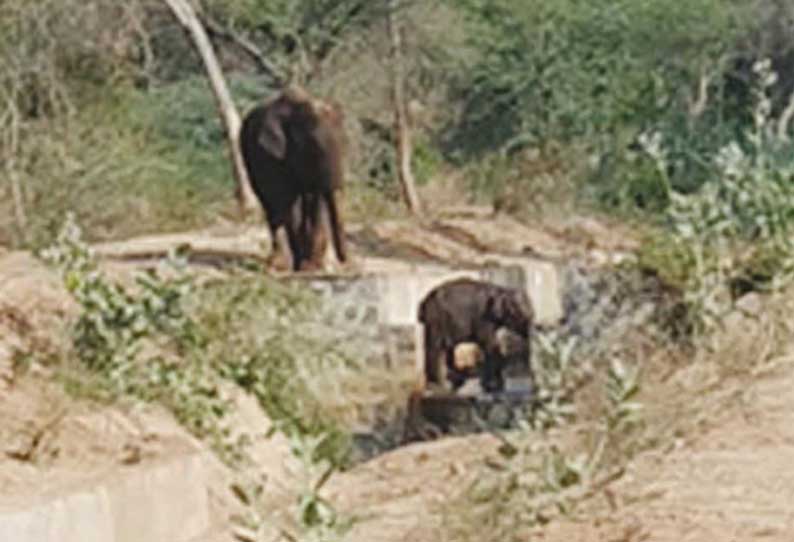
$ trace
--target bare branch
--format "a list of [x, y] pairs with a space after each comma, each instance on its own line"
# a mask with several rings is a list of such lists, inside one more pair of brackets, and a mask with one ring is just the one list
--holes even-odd
[[397, 19], [396, 11], [400, 8], [400, 0], [388, 0], [389, 11], [387, 21], [388, 30], [391, 41], [392, 81], [392, 98], [395, 116], [394, 123], [397, 157], [398, 178], [401, 186], [404, 198], [410, 212], [415, 215], [422, 215], [421, 207], [415, 187], [415, 182], [411, 168], [411, 160], [412, 150], [411, 133], [406, 110], [404, 91], [404, 77], [402, 61], [402, 47], [400, 29]]
[[224, 27], [205, 13], [200, 13], [199, 18], [202, 23], [211, 37], [215, 37], [223, 39], [233, 43], [255, 61], [261, 71], [265, 73], [277, 86], [283, 86], [286, 79], [279, 69], [266, 58], [255, 44], [243, 36]]
[[777, 123], [777, 135], [780, 140], [789, 140], [789, 126], [794, 115], [794, 92], [789, 96], [789, 101], [785, 109], [782, 111]]
[[690, 98], [689, 102], [689, 117], [694, 120], [700, 117], [707, 107], [709, 98], [708, 93], [709, 86], [713, 77], [713, 73], [708, 73], [704, 70], [702, 70], [698, 83], [697, 95], [694, 99]]

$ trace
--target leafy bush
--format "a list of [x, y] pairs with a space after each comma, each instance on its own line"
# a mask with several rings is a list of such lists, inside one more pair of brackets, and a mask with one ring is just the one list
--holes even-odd
[[[694, 323], [700, 331], [706, 331], [719, 324], [723, 315], [732, 308], [731, 286], [738, 281], [744, 281], [744, 288], [779, 288], [791, 281], [794, 261], [794, 247], [791, 236], [794, 220], [794, 159], [780, 150], [791, 144], [771, 114], [771, 105], [766, 91], [776, 81], [768, 62], [760, 61], [754, 67], [759, 81], [754, 92], [753, 126], [744, 133], [742, 140], [729, 143], [711, 157], [715, 174], [706, 181], [698, 191], [687, 195], [674, 190], [667, 183], [670, 205], [665, 214], [672, 235], [666, 240], [668, 262], [656, 261], [663, 274], [681, 286]], [[657, 169], [663, 178], [668, 158], [660, 136], [656, 136], [653, 144], [646, 143], [645, 151], [657, 164]]]
[[613, 134], [617, 129], [634, 124], [632, 119], [655, 120], [680, 99], [677, 89], [695, 79], [698, 62], [712, 58], [724, 49], [736, 24], [735, 13], [719, 0], [699, 0], [669, 10], [669, 2], [658, 0], [628, 1], [601, 0], [584, 4], [573, 0], [534, 1], [519, 3], [502, 0], [469, 0], [461, 4], [469, 15], [470, 38], [482, 56], [471, 67], [470, 75], [461, 84], [465, 106], [463, 131], [458, 134], [464, 151], [579, 137], [596, 137]]
[[263, 51], [267, 51], [268, 61], [275, 66], [280, 76], [293, 77], [300, 81], [316, 75], [316, 67], [324, 61], [345, 41], [382, 16], [382, 8], [376, 4], [354, 0], [312, 0], [296, 2], [289, 0], [268, 1], [264, 0], [204, 0], [203, 4], [207, 10], [249, 39]]
[[[678, 192], [691, 193], [716, 173], [710, 157], [734, 140], [744, 144], [743, 135], [752, 121], [747, 109], [753, 98], [746, 67], [764, 51], [775, 56], [775, 66], [786, 67], [792, 40], [773, 31], [778, 47], [771, 47], [759, 37], [778, 28], [775, 22], [791, 10], [763, 0], [753, 3], [705, 0], [672, 6], [667, 0], [601, 0], [585, 3], [569, 0], [514, 2], [504, 0], [469, 0], [457, 4], [467, 16], [467, 34], [472, 54], [461, 64], [451, 102], [461, 105], [458, 117], [444, 129], [447, 153], [463, 161], [486, 158], [494, 151], [511, 153], [520, 148], [542, 149], [550, 142], [571, 148], [566, 157], [569, 163], [589, 165], [578, 169], [587, 195], [608, 206], [659, 212], [671, 202], [665, 183]], [[664, 172], [643, 150], [639, 138], [653, 129], [665, 134], [666, 159]], [[790, 90], [772, 89], [773, 109], [779, 113], [786, 107]], [[791, 89], [790, 76], [783, 87]]]
[[[173, 412], [178, 420], [197, 436], [207, 439], [225, 460], [236, 460], [241, 452], [233, 444], [226, 441], [227, 433], [223, 426], [223, 420], [228, 411], [228, 401], [221, 395], [213, 365], [204, 353], [207, 341], [186, 311], [185, 303], [193, 288], [192, 281], [183, 274], [170, 279], [163, 278], [164, 269], [135, 277], [135, 292], [118, 283], [110, 282], [100, 271], [90, 249], [83, 243], [80, 231], [71, 214], [53, 245], [41, 253], [42, 258], [60, 270], [66, 287], [82, 308], [72, 330], [74, 355], [89, 373], [97, 377], [103, 389], [92, 390], [92, 394], [111, 399], [126, 397], [163, 403]], [[179, 262], [174, 260], [175, 270], [179, 271]]]

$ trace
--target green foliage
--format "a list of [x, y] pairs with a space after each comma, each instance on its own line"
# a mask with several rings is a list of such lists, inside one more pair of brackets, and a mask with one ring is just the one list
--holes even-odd
[[[117, 102], [106, 103], [99, 109], [86, 110], [71, 118], [59, 118], [29, 126], [30, 132], [20, 142], [15, 168], [22, 188], [28, 219], [25, 235], [16, 234], [6, 225], [0, 228], [1, 242], [40, 247], [52, 242], [63, 214], [70, 210], [85, 224], [86, 234], [91, 240], [125, 237], [136, 234], [198, 226], [233, 205], [232, 184], [229, 166], [225, 162], [222, 148], [192, 150], [176, 141], [168, 141], [129, 121], [130, 103], [127, 97], [119, 97]], [[0, 208], [12, 217], [11, 198], [0, 200]]]
[[[586, 194], [607, 206], [661, 212], [669, 205], [669, 189], [691, 194], [716, 173], [710, 158], [731, 141], [739, 140], [752, 119], [747, 113], [752, 94], [746, 83], [748, 59], [758, 58], [760, 36], [785, 9], [763, 1], [762, 17], [746, 3], [727, 0], [702, 0], [677, 4], [664, 0], [601, 0], [585, 3], [573, 0], [514, 2], [506, 0], [472, 0], [456, 3], [467, 16], [467, 34], [471, 49], [477, 53], [461, 66], [452, 99], [462, 107], [459, 118], [445, 128], [446, 152], [462, 160], [487, 158], [494, 150], [511, 152], [517, 148], [542, 148], [549, 142], [583, 147], [568, 154], [591, 167], [584, 177]], [[639, 139], [655, 130], [664, 133], [667, 158], [663, 172], [644, 151]], [[790, 92], [776, 89], [768, 93], [775, 97], [774, 110], [782, 110]], [[767, 51], [776, 57], [776, 65], [787, 66], [779, 51]], [[784, 88], [792, 88], [788, 77]]]
[[71, 215], [52, 246], [41, 253], [42, 258], [59, 269], [67, 288], [82, 308], [72, 331], [74, 353], [89, 372], [99, 378], [110, 397], [130, 397], [164, 403], [190, 431], [210, 442], [225, 460], [235, 460], [241, 452], [226, 440], [227, 434], [222, 422], [228, 411], [228, 404], [220, 392], [210, 360], [204, 354], [205, 339], [185, 311], [185, 300], [193, 288], [192, 282], [184, 275], [169, 280], [162, 277], [163, 270], [136, 277], [136, 291], [132, 292], [120, 284], [108, 281], [99, 270], [90, 250], [81, 239], [81, 233]]
[[[690, 318], [697, 332], [706, 332], [718, 325], [722, 318], [732, 307], [731, 286], [738, 280], [746, 282], [761, 279], [755, 284], [745, 284], [745, 288], [779, 288], [791, 281], [794, 261], [794, 246], [790, 238], [794, 223], [794, 160], [779, 151], [790, 143], [771, 114], [771, 106], [766, 90], [776, 81], [768, 62], [758, 62], [754, 67], [759, 81], [754, 92], [756, 101], [752, 116], [754, 125], [743, 134], [742, 143], [734, 141], [719, 150], [711, 159], [716, 173], [696, 192], [687, 195], [669, 188], [670, 205], [665, 214], [671, 233], [659, 253], [647, 249], [645, 261], [653, 265], [682, 289]], [[666, 171], [668, 158], [660, 136], [656, 136], [653, 144], [646, 144], [645, 151], [656, 161], [659, 171]], [[671, 257], [665, 262], [658, 258], [659, 254]]]
[[627, 432], [632, 431], [641, 420], [642, 405], [634, 400], [640, 391], [640, 371], [635, 367], [627, 366], [618, 359], [612, 361], [607, 374], [606, 391], [608, 406], [607, 412], [604, 418], [604, 434]]
[[651, 120], [669, 110], [682, 83], [691, 81], [699, 62], [713, 58], [729, 42], [735, 14], [721, 0], [699, 0], [670, 8], [669, 2], [661, 0], [626, 1], [602, 0], [584, 3], [573, 0], [514, 2], [506, 0], [474, 0], [463, 2], [471, 27], [469, 34], [482, 56], [471, 68], [470, 76], [462, 82], [466, 112], [461, 144], [472, 150], [500, 147], [577, 137], [601, 137], [633, 123], [633, 119]]
[[690, 245], [678, 242], [665, 231], [656, 231], [645, 235], [638, 253], [637, 266], [641, 269], [650, 270], [658, 276], [662, 282], [678, 290], [684, 289], [689, 278], [694, 271], [695, 263], [695, 256]]
[[537, 396], [540, 406], [531, 421], [535, 428], [542, 429], [562, 425], [575, 418], [574, 395], [577, 388], [591, 376], [592, 368], [574, 357], [576, 338], [570, 338], [566, 341], [552, 333], [538, 333], [533, 335], [533, 374], [536, 375]]
[[[223, 460], [235, 467], [246, 459], [246, 435], [232, 436], [228, 419], [234, 404], [229, 388], [236, 386], [254, 396], [273, 423], [273, 430], [287, 435], [291, 450], [302, 466], [295, 474], [300, 484], [295, 512], [302, 539], [310, 540], [345, 531], [348, 525], [319, 494], [326, 481], [346, 460], [350, 449], [349, 436], [325, 413], [323, 398], [311, 394], [312, 380], [333, 380], [338, 367], [353, 363], [332, 343], [332, 335], [302, 333], [316, 324], [317, 304], [308, 294], [260, 280], [254, 283], [221, 283], [214, 288], [200, 289], [183, 268], [183, 261], [174, 255], [159, 268], [137, 276], [131, 285], [109, 280], [100, 269], [71, 214], [54, 242], [40, 256], [60, 271], [66, 287], [81, 308], [71, 330], [72, 353], [96, 389], [89, 390], [92, 396], [108, 400], [129, 399], [162, 404], [192, 433], [208, 442]], [[251, 509], [252, 518], [262, 514]]]
[[137, 2], [129, 2], [124, 8], [112, 0], [93, 0], [89, 2], [66, 0], [5, 0], [0, 8], [0, 86], [4, 98], [0, 103], [0, 113], [13, 108], [24, 118], [63, 114], [83, 104], [89, 103], [102, 94], [102, 88], [109, 84], [120, 85], [131, 80], [138, 74], [134, 60], [140, 53], [141, 29], [130, 22], [141, 15], [141, 5]]
[[[794, 83], [787, 54], [792, 43], [783, 23], [792, 7], [773, 1], [700, 0], [675, 4], [665, 0], [528, 0], [469, 0], [432, 5], [403, 3], [406, 89], [409, 98], [421, 97], [415, 132], [414, 165], [418, 182], [429, 180], [449, 157], [469, 163], [475, 195], [545, 206], [546, 199], [571, 197], [537, 186], [570, 183], [571, 172], [586, 179], [585, 193], [607, 206], [660, 211], [670, 204], [669, 188], [688, 195], [718, 173], [711, 157], [734, 140], [747, 152], [746, 127], [753, 122], [746, 105], [753, 99], [748, 66], [761, 54], [770, 54], [782, 80], [767, 90], [775, 115], [784, 109]], [[232, 184], [222, 128], [195, 49], [164, 3], [136, 0], [122, 5], [109, 0], [7, 0], [0, 8], [0, 118], [9, 120], [0, 140], [2, 179], [0, 186], [0, 243], [39, 248], [52, 240], [64, 210], [74, 210], [92, 240], [202, 225], [222, 213], [232, 214]], [[274, 84], [263, 65], [268, 63], [345, 105], [356, 145], [351, 160], [351, 179], [376, 178], [366, 190], [388, 200], [397, 193], [391, 176], [392, 144], [356, 125], [364, 117], [386, 127], [390, 109], [384, 3], [356, 0], [204, 0], [196, 5], [223, 30], [211, 37], [241, 110], [270, 93]], [[554, 145], [566, 168], [525, 175], [511, 157], [527, 149], [544, 152]], [[641, 134], [663, 133], [666, 156], [664, 172], [638, 142]], [[702, 81], [705, 95], [697, 113]], [[775, 151], [784, 162], [785, 148]]]
[[284, 0], [269, 1], [265, 0], [203, 0], [204, 7], [230, 26], [249, 38], [267, 53], [268, 61], [276, 67], [280, 76], [293, 77], [300, 81], [313, 77], [317, 65], [321, 63], [352, 34], [357, 33], [382, 16], [384, 8], [376, 3], [358, 0], [306, 0], [302, 1]]
[[[116, 89], [98, 105], [84, 107], [72, 117], [57, 117], [45, 122], [31, 120], [18, 144], [15, 169], [23, 189], [28, 218], [27, 232], [22, 237], [0, 221], [0, 242], [42, 247], [52, 242], [61, 218], [66, 211], [74, 212], [84, 227], [86, 236], [93, 240], [124, 237], [153, 232], [203, 226], [220, 213], [231, 213], [234, 208], [232, 173], [228, 159], [227, 144], [214, 99], [206, 81], [197, 77], [148, 90]], [[230, 81], [231, 92], [244, 109], [262, 97], [259, 78], [237, 78]], [[12, 198], [0, 200], [0, 210], [13, 217], [11, 206]]]
[[412, 166], [417, 184], [422, 185], [427, 184], [440, 169], [444, 162], [443, 157], [438, 149], [433, 146], [433, 143], [426, 138], [419, 138], [414, 141], [414, 145], [412, 159]]
[[318, 396], [309, 388], [316, 379], [326, 378], [354, 362], [337, 348], [328, 348], [335, 338], [324, 329], [317, 333], [309, 333], [319, 313], [317, 302], [309, 294], [268, 281], [241, 278], [209, 286], [203, 292], [196, 312], [201, 325], [212, 336], [224, 339], [207, 346], [209, 355], [225, 361], [218, 369], [224, 377], [254, 395], [277, 429], [292, 438], [323, 435], [315, 460], [329, 460], [335, 467], [346, 463], [350, 445], [349, 436], [327, 414], [324, 398]]

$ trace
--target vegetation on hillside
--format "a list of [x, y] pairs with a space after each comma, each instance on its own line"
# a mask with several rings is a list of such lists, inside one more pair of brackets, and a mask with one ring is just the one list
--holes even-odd
[[[503, 461], [456, 505], [476, 511], [450, 528], [457, 540], [480, 538], [485, 525], [494, 541], [509, 536], [517, 525], [540, 525], [558, 510], [567, 511], [594, 486], [619, 472], [633, 455], [666, 439], [676, 429], [648, 430], [636, 400], [644, 397], [639, 375], [654, 363], [644, 358], [651, 349], [682, 365], [685, 359], [718, 364], [734, 356], [729, 373], [741, 365], [723, 341], [726, 318], [746, 293], [783, 290], [794, 276], [794, 155], [791, 151], [794, 128], [794, 4], [775, 0], [448, 0], [401, 3], [407, 102], [414, 135], [413, 167], [425, 206], [431, 213], [451, 199], [488, 204], [528, 222], [552, 219], [559, 208], [643, 217], [645, 239], [630, 272], [657, 280], [672, 299], [676, 331], [658, 324], [629, 327], [617, 351], [601, 351], [586, 365], [561, 337], [539, 337], [540, 387], [546, 406], [518, 433], [505, 440]], [[239, 220], [221, 124], [198, 55], [162, 0], [4, 0], [0, 5], [0, 246], [34, 249], [51, 246], [43, 255], [57, 267], [81, 308], [60, 361], [67, 387], [100, 400], [124, 398], [161, 403], [232, 465], [243, 459], [244, 443], [230, 441], [224, 423], [230, 404], [228, 385], [252, 394], [313, 472], [297, 509], [299, 525], [319, 540], [344, 526], [318, 492], [329, 475], [348, 461], [353, 387], [374, 380], [353, 345], [331, 334], [314, 296], [247, 274], [200, 286], [172, 269], [140, 276], [131, 288], [103, 277], [85, 242], [198, 227]], [[343, 104], [352, 148], [345, 207], [354, 222], [398, 214], [392, 124], [387, 3], [368, 0], [194, 0], [223, 65], [237, 107], [243, 112], [290, 79]], [[759, 365], [773, 358], [783, 341], [774, 323], [759, 333]], [[587, 381], [598, 384], [588, 418], [573, 402]], [[572, 446], [553, 431], [573, 421], [591, 423]]]
[[[403, 12], [407, 91], [417, 142], [414, 164], [419, 183], [427, 189], [453, 175], [461, 199], [493, 201], [527, 219], [566, 201], [661, 214], [671, 204], [670, 189], [687, 194], [723, 176], [715, 157], [731, 144], [748, 154], [766, 153], [785, 166], [790, 156], [744, 137], [753, 125], [754, 63], [768, 58], [778, 80], [765, 88], [775, 132], [787, 139], [791, 132], [794, 44], [784, 22], [794, 17], [791, 6], [772, 0], [698, 0], [683, 4], [666, 0], [530, 1], [468, 0], [460, 2], [404, 3]], [[107, 0], [7, 0], [0, 9], [0, 116], [3, 120], [0, 242], [14, 246], [41, 246], [52, 239], [66, 209], [74, 210], [90, 239], [209, 225], [220, 217], [235, 220], [231, 174], [215, 107], [196, 52], [161, 0], [134, 0], [121, 6]], [[360, 200], [388, 202], [398, 189], [394, 180], [385, 4], [357, 0], [247, 1], [205, 0], [196, 2], [242, 112], [290, 77], [345, 104], [353, 147], [348, 204], [354, 215]], [[666, 154], [664, 171], [642, 142], [657, 133], [663, 137]]]

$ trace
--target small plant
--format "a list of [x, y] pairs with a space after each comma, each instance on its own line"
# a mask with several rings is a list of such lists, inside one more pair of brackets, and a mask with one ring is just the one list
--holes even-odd
[[[140, 400], [160, 402], [169, 408], [180, 422], [199, 437], [207, 439], [227, 461], [238, 457], [239, 451], [226, 440], [227, 432], [222, 423], [228, 410], [228, 402], [220, 391], [211, 363], [203, 354], [206, 339], [186, 311], [186, 299], [193, 293], [194, 283], [183, 271], [183, 262], [173, 254], [157, 269], [136, 277], [134, 291], [107, 279], [98, 267], [90, 247], [81, 239], [81, 231], [70, 213], [53, 246], [41, 252], [41, 257], [59, 270], [67, 288], [81, 307], [81, 312], [71, 330], [74, 354], [87, 371], [96, 376], [104, 389], [91, 391], [111, 398], [130, 397]], [[176, 275], [172, 278], [163, 277], [170, 272]]]
[[294, 504], [290, 509], [290, 515], [285, 522], [284, 518], [276, 519], [274, 512], [263, 502], [266, 494], [265, 484], [249, 480], [233, 484], [232, 490], [245, 508], [246, 514], [233, 517], [237, 538], [252, 542], [271, 540], [283, 540], [309, 542], [328, 542], [341, 541], [352, 525], [352, 520], [340, 516], [329, 501], [321, 496], [321, 490], [337, 469], [328, 459], [319, 461], [315, 458], [322, 453], [324, 435], [295, 434], [290, 439], [290, 449], [299, 462], [292, 473], [299, 486]]
[[574, 393], [590, 376], [592, 368], [573, 357], [577, 343], [576, 337], [569, 337], [564, 341], [554, 333], [543, 334], [539, 333], [532, 336], [535, 343], [533, 361], [533, 373], [536, 379], [537, 401], [539, 405], [530, 421], [533, 427], [540, 430], [565, 424], [573, 420], [575, 416]]
[[351, 522], [341, 519], [330, 503], [320, 495], [320, 491], [336, 470], [336, 466], [329, 459], [316, 460], [330, 435], [326, 433], [321, 435], [295, 435], [289, 440], [293, 454], [300, 460], [300, 468], [297, 474], [302, 480], [297, 509], [297, 516], [303, 531], [304, 541], [328, 542], [341, 539], [344, 534], [352, 526]]

